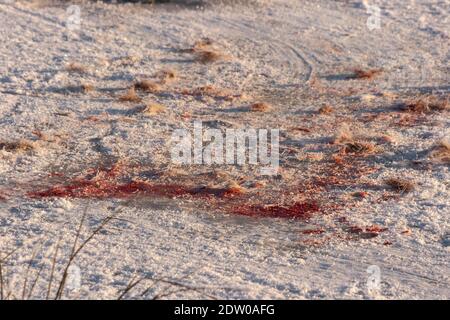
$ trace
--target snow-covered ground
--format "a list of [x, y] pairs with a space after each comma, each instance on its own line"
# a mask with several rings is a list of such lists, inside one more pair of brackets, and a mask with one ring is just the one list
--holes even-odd
[[[80, 236], [85, 239], [107, 215], [117, 215], [76, 257], [64, 298], [115, 299], [133, 278], [147, 278], [131, 289], [125, 298], [167, 298], [382, 299], [450, 298], [450, 174], [448, 160], [437, 161], [432, 154], [437, 142], [450, 137], [450, 119], [448, 110], [419, 113], [402, 112], [396, 105], [430, 92], [440, 99], [449, 98], [449, 26], [450, 1], [442, 0], [331, 1], [325, 0], [206, 1], [203, 6], [118, 4], [78, 2], [68, 9], [70, 3], [0, 0], [0, 260], [10, 251], [18, 248], [2, 265], [5, 292], [11, 292], [10, 298], [22, 298], [23, 279], [28, 279], [26, 298], [37, 274], [41, 272], [30, 297], [45, 299], [56, 245], [61, 236], [52, 297], [56, 288], [84, 211], [88, 213]], [[192, 128], [193, 120], [201, 120], [216, 128], [280, 128], [280, 175], [259, 177], [257, 166], [176, 166], [170, 159], [171, 133], [178, 128]], [[257, 206], [267, 205], [284, 207], [313, 200], [321, 207], [305, 220], [258, 216]], [[175, 70], [176, 78], [161, 84], [158, 93], [137, 92], [142, 102], [120, 101], [119, 97], [138, 79], [161, 79], [161, 70]], [[350, 130], [356, 138], [375, 144], [375, 151], [361, 157], [342, 154], [342, 146], [330, 143], [338, 131]], [[219, 60], [201, 64], [189, 49], [199, 40], [208, 38], [222, 55]], [[182, 191], [167, 191], [168, 186], [225, 190], [231, 182], [246, 191], [229, 198], [214, 193], [205, 197]], [[395, 192], [386, 185], [386, 178], [405, 178], [415, 185], [411, 192]], [[352, 78], [354, 68], [382, 70], [374, 79]], [[267, 112], [248, 112], [248, 105], [263, 100], [273, 107]], [[151, 114], [140, 112], [149, 100], [164, 106], [164, 111]], [[215, 92], [191, 94], [197, 87], [213, 85]], [[151, 279], [168, 279], [183, 286], [160, 281], [152, 284]], [[141, 183], [130, 194], [129, 181]], [[326, 105], [334, 109], [329, 113], [317, 111]], [[380, 8], [380, 25], [376, 25], [376, 8]], [[254, 217], [237, 214], [254, 210]], [[166, 192], [145, 188], [157, 185]]]

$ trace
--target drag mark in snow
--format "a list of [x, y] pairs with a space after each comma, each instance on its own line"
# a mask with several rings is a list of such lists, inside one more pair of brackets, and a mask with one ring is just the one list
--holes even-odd
[[[338, 218], [335, 224], [324, 225], [322, 221], [311, 220], [319, 215], [335, 214], [350, 206], [349, 200], [343, 201], [338, 197], [331, 196], [330, 191], [356, 185], [361, 177], [368, 173], [373, 172], [373, 168], [368, 168], [351, 166], [344, 160], [341, 164], [331, 163], [323, 169], [322, 176], [303, 182], [299, 185], [293, 185], [280, 193], [267, 198], [265, 204], [254, 200], [256, 194], [258, 199], [265, 198], [263, 189], [253, 192], [240, 188], [238, 184], [222, 188], [196, 185], [194, 177], [190, 182], [173, 181], [169, 182], [157, 181], [143, 181], [132, 177], [136, 174], [129, 175], [132, 168], [117, 163], [109, 168], [88, 168], [82, 178], [71, 179], [65, 183], [54, 185], [42, 190], [28, 192], [27, 196], [34, 199], [58, 197], [67, 198], [123, 199], [145, 197], [192, 200], [206, 211], [218, 212], [255, 218], [274, 218], [304, 220], [315, 227], [300, 231], [301, 237], [300, 243], [309, 246], [322, 246], [334, 241], [351, 241], [368, 240], [376, 238], [388, 229], [381, 226], [375, 225], [358, 226], [351, 223], [344, 217]], [[282, 202], [277, 199], [292, 199], [298, 196], [302, 199]], [[209, 181], [202, 180], [207, 186]]]
[[[51, 186], [46, 189], [28, 192], [27, 196], [33, 198], [49, 198], [53, 197], [74, 198], [117, 199], [136, 197], [155, 197], [192, 200], [207, 211], [218, 212], [257, 218], [276, 218], [309, 220], [315, 216], [327, 214], [334, 214], [341, 211], [349, 206], [349, 200], [335, 195], [331, 191], [344, 189], [357, 186], [361, 178], [377, 170], [366, 166], [354, 157], [347, 157], [343, 154], [343, 159], [338, 163], [331, 161], [323, 167], [320, 175], [297, 184], [287, 186], [281, 193], [269, 194], [270, 189], [248, 191], [237, 184], [226, 187], [208, 187], [217, 181], [202, 180], [202, 186], [197, 184], [194, 178], [188, 181], [161, 181], [157, 180], [145, 181], [137, 179], [138, 173], [142, 168], [126, 166], [122, 163], [118, 163], [108, 168], [95, 168], [87, 169], [81, 177], [70, 179], [64, 183]], [[377, 226], [370, 226], [360, 227], [352, 225], [347, 221], [341, 220], [334, 226], [325, 227], [320, 224], [314, 229], [301, 231], [302, 235], [326, 242], [340, 237], [348, 240], [371, 239], [387, 229]], [[258, 202], [255, 198], [262, 199], [267, 199], [265, 203]], [[281, 199], [293, 199], [288, 201], [278, 201]]]
[[320, 210], [318, 204], [314, 202], [299, 202], [290, 206], [270, 205], [248, 205], [239, 203], [239, 206], [231, 206], [224, 200], [232, 201], [232, 199], [238, 199], [242, 194], [233, 189], [221, 188], [212, 188], [206, 187], [198, 188], [174, 184], [156, 184], [140, 181], [132, 181], [125, 183], [117, 183], [108, 179], [100, 180], [99, 179], [87, 180], [77, 179], [66, 185], [57, 185], [41, 191], [33, 191], [26, 194], [32, 198], [44, 198], [55, 197], [104, 199], [111, 198], [125, 198], [135, 196], [153, 196], [171, 198], [184, 197], [209, 199], [208, 198], [222, 199], [226, 202], [220, 204], [223, 208], [231, 213], [240, 215], [260, 217], [301, 218], [303, 219], [311, 217], [311, 214]]
[[130, 180], [126, 182], [118, 182], [122, 175], [122, 169], [120, 165], [116, 165], [108, 169], [89, 169], [87, 177], [72, 179], [69, 183], [54, 185], [44, 190], [27, 192], [27, 196], [31, 198], [49, 198], [53, 197], [72, 198], [92, 198], [96, 199], [123, 198], [146, 196], [170, 198], [179, 198], [202, 199], [202, 203], [213, 209], [221, 208], [221, 210], [233, 214], [256, 217], [268, 217], [306, 219], [310, 217], [321, 209], [315, 201], [296, 202], [290, 205], [269, 204], [265, 205], [248, 203], [245, 193], [239, 188], [233, 186], [224, 188], [198, 187], [174, 183], [153, 183], [144, 181]]
[[77, 198], [94, 198], [98, 199], [117, 198], [124, 198], [141, 195], [166, 197], [169, 198], [188, 196], [200, 198], [215, 197], [232, 197], [236, 194], [228, 189], [212, 188], [197, 188], [174, 184], [154, 184], [142, 181], [132, 181], [124, 183], [118, 183], [106, 180], [76, 180], [67, 185], [60, 185], [54, 186], [46, 190], [34, 192], [29, 192], [28, 196], [32, 198], [62, 197]]

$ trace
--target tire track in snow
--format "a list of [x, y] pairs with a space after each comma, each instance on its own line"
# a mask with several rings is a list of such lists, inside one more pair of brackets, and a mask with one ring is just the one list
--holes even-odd
[[[232, 28], [243, 36], [249, 38], [256, 36], [261, 43], [269, 44], [269, 46], [274, 47], [280, 51], [272, 50], [275, 56], [281, 57], [292, 58], [287, 61], [294, 66], [297, 70], [295, 74], [299, 75], [302, 66], [306, 67], [307, 71], [304, 80], [305, 83], [309, 82], [315, 70], [312, 63], [305, 58], [306, 54], [303, 53], [297, 48], [285, 41], [277, 39], [273, 35], [267, 36], [268, 32], [263, 32], [245, 23], [233, 20], [226, 20], [223, 18], [218, 17], [214, 19], [210, 19], [210, 22], [214, 25], [218, 23], [225, 24]], [[298, 63], [299, 60], [301, 64]]]

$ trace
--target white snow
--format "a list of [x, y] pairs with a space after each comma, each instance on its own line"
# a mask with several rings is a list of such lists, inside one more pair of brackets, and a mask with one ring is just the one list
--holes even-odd
[[[89, 210], [83, 233], [84, 238], [105, 217], [117, 211], [120, 216], [83, 249], [75, 262], [81, 271], [81, 287], [67, 292], [64, 298], [114, 299], [135, 275], [173, 279], [200, 290], [177, 291], [168, 298], [205, 298], [205, 294], [226, 299], [448, 299], [450, 295], [449, 245], [450, 175], [448, 164], [429, 162], [426, 155], [436, 142], [450, 135], [449, 111], [427, 115], [426, 120], [407, 127], [391, 124], [400, 119], [386, 112], [377, 121], [361, 122], [362, 116], [388, 109], [399, 99], [430, 91], [449, 97], [449, 2], [440, 0], [413, 1], [391, 0], [367, 1], [381, 8], [381, 28], [370, 31], [366, 24], [368, 15], [362, 1], [286, 0], [239, 2], [214, 1], [203, 7], [80, 2], [81, 29], [71, 31], [66, 28], [68, 3], [2, 0], [0, 6], [0, 142], [24, 139], [34, 144], [33, 152], [0, 151], [0, 257], [15, 248], [19, 248], [5, 265], [9, 286], [19, 299], [26, 269], [33, 252], [38, 253], [30, 272], [34, 274], [45, 266], [32, 298], [45, 298], [52, 257], [57, 240], [63, 234], [57, 268], [59, 278], [85, 207]], [[280, 193], [323, 169], [314, 161], [299, 160], [307, 152], [330, 155], [328, 140], [345, 121], [356, 133], [373, 137], [389, 134], [395, 140], [373, 159], [372, 165], [381, 169], [362, 177], [362, 181], [382, 187], [384, 179], [393, 176], [409, 177], [417, 184], [414, 191], [386, 201], [374, 201], [387, 191], [369, 187], [369, 195], [330, 215], [316, 215], [311, 221], [236, 216], [220, 208], [213, 210], [197, 199], [181, 200], [147, 197], [124, 199], [31, 198], [26, 194], [88, 175], [89, 168], [117, 162], [138, 166], [129, 175], [143, 179], [169, 179], [219, 184], [219, 180], [203, 178], [214, 168], [174, 169], [168, 155], [171, 131], [178, 128], [192, 128], [193, 120], [222, 120], [234, 126], [281, 128], [285, 132], [281, 148], [294, 148], [299, 158], [282, 157], [282, 180], [268, 180], [263, 201], [282, 201], [297, 197]], [[150, 78], [163, 67], [177, 70], [178, 79], [165, 94], [144, 96], [165, 106], [166, 113], [149, 118], [129, 111], [142, 103], [119, 102], [117, 98], [137, 79]], [[211, 65], [191, 61], [192, 54], [179, 52], [203, 37], [211, 38], [229, 59]], [[348, 240], [334, 236], [343, 232], [338, 217], [346, 217], [352, 226], [379, 225], [389, 229], [373, 239]], [[249, 98], [227, 101], [183, 95], [179, 91], [206, 85], [248, 94]], [[338, 79], [352, 68], [383, 68], [383, 73], [373, 81]], [[275, 112], [259, 116], [238, 111], [251, 101], [262, 99], [274, 105]], [[250, 182], [259, 179], [251, 167], [222, 168], [234, 180]], [[147, 299], [167, 290], [167, 284], [158, 283], [143, 296], [139, 295], [151, 282], [139, 284], [127, 298]], [[381, 288], [368, 291], [368, 266], [380, 267]], [[340, 200], [363, 188], [357, 184], [329, 192]], [[67, 72], [66, 66], [73, 61], [86, 67], [86, 73]], [[335, 113], [317, 117], [316, 110], [326, 104], [334, 106]], [[324, 228], [328, 232], [322, 235], [303, 235], [304, 228]], [[93, 84], [95, 91], [84, 93], [77, 89], [81, 83]], [[292, 127], [310, 127], [312, 132], [291, 131]], [[320, 88], [313, 86], [318, 78]]]

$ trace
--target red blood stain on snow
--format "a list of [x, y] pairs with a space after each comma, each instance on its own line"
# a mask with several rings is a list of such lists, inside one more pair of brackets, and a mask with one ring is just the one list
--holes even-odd
[[[65, 185], [58, 185], [42, 191], [30, 192], [27, 195], [33, 198], [59, 197], [80, 198], [95, 198], [99, 199], [106, 198], [123, 198], [143, 192], [152, 190], [152, 186], [144, 182], [133, 181], [122, 184], [103, 180], [77, 180]], [[165, 186], [164, 190], [157, 190], [155, 191], [166, 192], [169, 194], [175, 194], [185, 192], [183, 191], [171, 186]]]
[[64, 174], [60, 172], [51, 172], [47, 175], [50, 177], [64, 177]]
[[303, 229], [302, 234], [309, 235], [315, 235], [324, 233], [326, 231], [323, 229], [310, 229], [308, 230], [304, 230]]
[[243, 194], [241, 190], [237, 188], [226, 188], [194, 187], [177, 184], [159, 184], [140, 181], [117, 182], [116, 179], [119, 175], [117, 168], [112, 168], [107, 170], [97, 171], [92, 179], [74, 179], [67, 184], [53, 186], [45, 190], [28, 192], [27, 195], [32, 198], [64, 197], [71, 198], [94, 198], [98, 199], [115, 198], [125, 198], [135, 196], [156, 196], [169, 198], [182, 197], [209, 199], [218, 199], [220, 202], [212, 202], [211, 205], [220, 205], [224, 210], [234, 214], [259, 217], [302, 218], [309, 218], [312, 214], [320, 210], [319, 206], [314, 202], [299, 202], [289, 206], [273, 205], [261, 205], [249, 204], [243, 201]]
[[62, 197], [75, 198], [94, 198], [98, 199], [115, 198], [125, 198], [140, 195], [147, 195], [165, 197], [170, 198], [186, 196], [197, 197], [232, 197], [237, 194], [226, 189], [204, 188], [196, 188], [174, 184], [154, 184], [143, 181], [132, 181], [124, 183], [119, 183], [109, 180], [100, 179], [86, 180], [82, 180], [78, 179], [73, 181], [69, 184], [65, 185], [58, 185], [42, 191], [37, 191], [29, 192], [28, 196], [32, 198]]
[[369, 226], [362, 227], [358, 226], [350, 226], [347, 228], [347, 232], [352, 233], [360, 233], [364, 232], [375, 233], [385, 232], [384, 231], [388, 230], [388, 228], [384, 228], [380, 226], [376, 225], [371, 225]]
[[248, 216], [268, 217], [291, 218], [309, 218], [314, 212], [318, 212], [321, 208], [314, 202], [299, 202], [289, 206], [268, 205], [264, 206], [258, 205], [253, 205], [237, 207], [231, 211], [236, 214]]
[[[69, 179], [66, 183], [51, 186], [43, 190], [31, 191], [26, 194], [32, 198], [64, 197], [71, 198], [94, 198], [98, 199], [119, 198], [126, 198], [140, 196], [175, 198], [184, 198], [202, 201], [200, 205], [214, 210], [219, 208], [224, 212], [251, 217], [283, 218], [296, 219], [308, 219], [319, 213], [337, 212], [345, 206], [337, 198], [333, 198], [328, 191], [338, 188], [354, 185], [360, 177], [377, 170], [376, 168], [356, 165], [344, 158], [339, 165], [331, 161], [324, 169], [319, 177], [303, 181], [301, 185], [291, 187], [281, 192], [279, 197], [275, 198], [273, 203], [264, 205], [255, 201], [255, 193], [251, 198], [239, 188], [221, 188], [199, 187], [192, 184], [176, 183], [165, 183], [133, 179], [134, 174], [130, 174], [131, 171], [135, 172], [137, 168], [118, 163], [108, 168], [92, 168], [85, 171], [82, 178]], [[343, 226], [338, 228], [351, 238], [367, 238], [374, 237], [386, 229], [376, 226], [369, 226], [365, 227], [351, 226], [343, 216], [340, 222]], [[286, 204], [274, 202], [282, 198], [291, 198], [293, 194], [301, 194], [306, 200]], [[318, 228], [311, 230], [304, 230], [302, 234], [320, 236], [325, 230]], [[264, 197], [263, 192], [258, 198]]]
[[27, 193], [28, 197], [35, 198], [62, 197], [73, 198], [94, 198], [98, 199], [115, 198], [124, 198], [141, 195], [165, 197], [169, 198], [182, 197], [188, 196], [194, 198], [208, 198], [212, 197], [221, 198], [235, 198], [241, 194], [240, 190], [233, 188], [194, 187], [180, 184], [172, 184], [152, 183], [144, 181], [129, 179], [123, 179], [125, 171], [129, 169], [120, 164], [116, 164], [109, 168], [91, 168], [86, 170], [85, 177], [72, 179], [68, 183], [64, 184], [55, 185], [40, 191], [32, 191]]
[[343, 229], [347, 232], [351, 234], [355, 234], [359, 237], [364, 239], [368, 239], [376, 237], [382, 232], [383, 232], [389, 229], [385, 228], [384, 228], [380, 226], [374, 225], [362, 227], [360, 226], [356, 226], [352, 225], [354, 226], [347, 226]]

